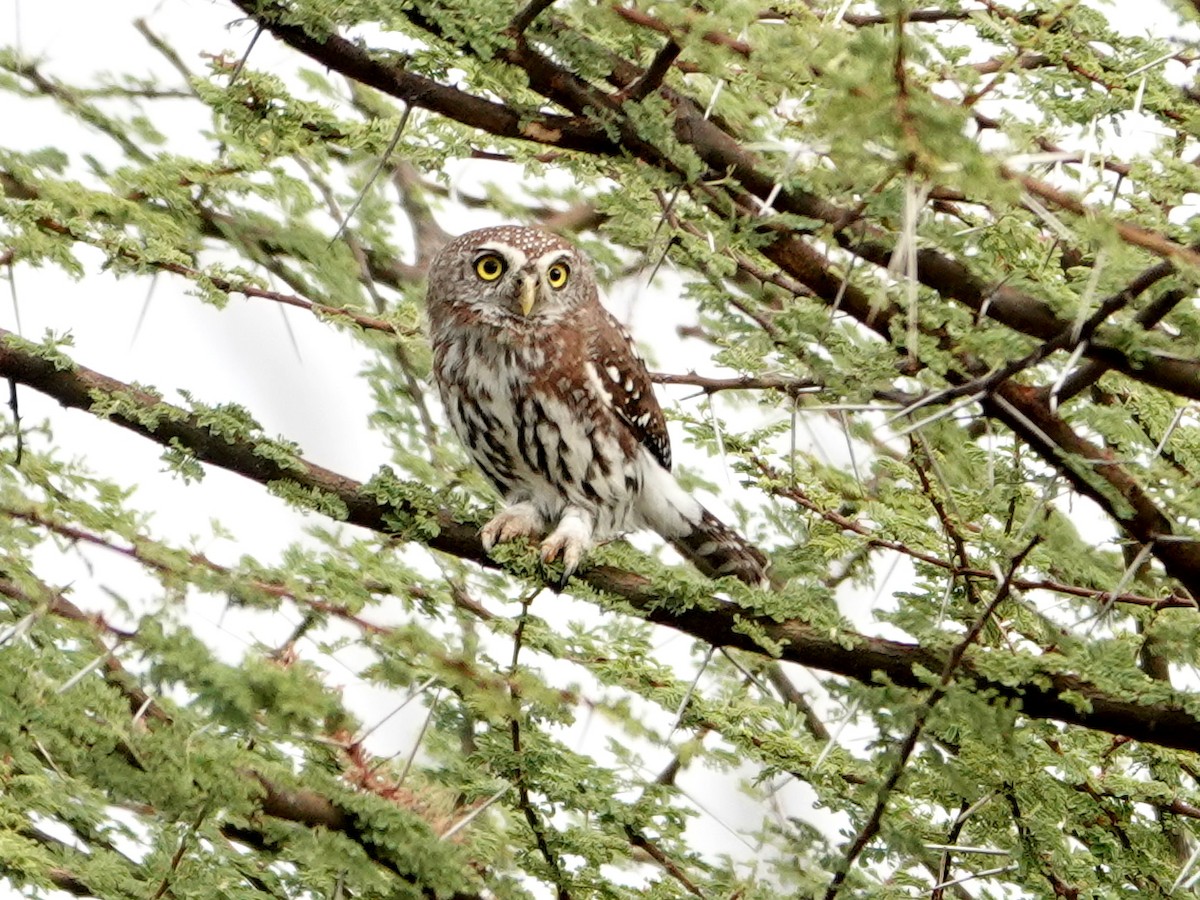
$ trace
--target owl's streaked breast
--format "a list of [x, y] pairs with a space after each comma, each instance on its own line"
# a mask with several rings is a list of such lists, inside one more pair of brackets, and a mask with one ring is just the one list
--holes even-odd
[[501, 338], [488, 326], [458, 328], [454, 336], [440, 335], [434, 345], [434, 364], [450, 423], [478, 466], [509, 501], [528, 499], [549, 519], [554, 519], [568, 503], [595, 511], [598, 533], [613, 535], [638, 526], [632, 515], [642, 476], [636, 446], [623, 446], [624, 429], [619, 428], [609, 399], [594, 373], [590, 379], [578, 378], [580, 348], [564, 344], [549, 345], [537, 335], [508, 332]]

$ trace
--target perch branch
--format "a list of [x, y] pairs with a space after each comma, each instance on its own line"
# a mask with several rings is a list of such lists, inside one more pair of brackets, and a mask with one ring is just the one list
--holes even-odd
[[[340, 499], [349, 523], [388, 534], [398, 519], [416, 517], [437, 525], [432, 534], [425, 528], [421, 539], [428, 547], [493, 569], [500, 566], [484, 552], [475, 524], [456, 520], [448, 510], [409, 499], [385, 503], [361, 483], [302, 459], [260, 455], [255, 440], [223, 436], [194, 415], [142, 390], [86, 368], [40, 355], [11, 333], [0, 329], [0, 378], [10, 378], [69, 407], [90, 412], [98, 401], [107, 420], [165, 446], [183, 445], [201, 461], [232, 472], [264, 486], [274, 482], [291, 482], [308, 491]], [[730, 647], [763, 654], [756, 631], [779, 648], [779, 658], [871, 684], [882, 678], [900, 687], [919, 689], [925, 687], [924, 672], [944, 670], [945, 656], [922, 646], [842, 631], [835, 635], [795, 619], [781, 621], [717, 598], [706, 604], [680, 607], [639, 573], [596, 564], [584, 570], [580, 580], [592, 589], [622, 600], [649, 621], [670, 627], [717, 647]], [[1057, 670], [1050, 659], [1044, 661], [1036, 675], [1016, 683], [987, 674], [986, 658], [1006, 651], [980, 651], [978, 656], [967, 655], [959, 669], [959, 681], [1004, 704], [1018, 703], [1026, 715], [1100, 730], [1167, 747], [1200, 752], [1200, 720], [1184, 698], [1143, 703], [1127, 691], [1112, 693], [1071, 673]]]

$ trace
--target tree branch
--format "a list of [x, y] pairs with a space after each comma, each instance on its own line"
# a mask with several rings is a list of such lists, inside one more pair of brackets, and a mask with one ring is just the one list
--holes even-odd
[[347, 77], [418, 107], [438, 113], [456, 121], [467, 122], [492, 135], [538, 142], [561, 148], [608, 155], [618, 152], [618, 148], [590, 121], [558, 115], [535, 114], [530, 110], [519, 110], [444, 85], [437, 81], [408, 71], [399, 63], [382, 64], [363, 47], [332, 33], [318, 38], [309, 29], [285, 22], [288, 11], [285, 6], [252, 0], [232, 0], [246, 15], [281, 41], [314, 60]]
[[[436, 534], [423, 529], [422, 541], [430, 548], [492, 568], [501, 567], [483, 549], [474, 524], [456, 520], [448, 510], [411, 499], [384, 501], [366, 485], [299, 458], [280, 459], [277, 453], [261, 455], [256, 440], [223, 436], [198, 416], [171, 405], [152, 394], [60, 358], [40, 355], [12, 333], [0, 329], [0, 378], [11, 378], [58, 401], [65, 406], [90, 412], [99, 403], [98, 415], [164, 446], [183, 445], [199, 459], [264, 485], [280, 481], [293, 483], [309, 492], [327, 495], [345, 504], [346, 522], [388, 534], [401, 522], [417, 517], [436, 524]], [[847, 632], [833, 634], [796, 619], [780, 621], [723, 600], [679, 606], [641, 574], [603, 565], [588, 566], [578, 580], [595, 590], [621, 599], [647, 620], [681, 631], [709, 644], [763, 654], [756, 631], [779, 648], [779, 658], [872, 684], [881, 678], [900, 687], [920, 689], [925, 686], [924, 672], [944, 670], [945, 656], [922, 646]], [[1200, 752], [1200, 721], [1182, 694], [1170, 701], [1142, 702], [1128, 696], [1128, 688], [1114, 694], [1073, 674], [1057, 670], [1052, 657], [1044, 660], [1033, 677], [1015, 684], [986, 675], [987, 658], [1005, 651], [980, 651], [978, 658], [968, 657], [959, 669], [959, 681], [1004, 704], [1018, 704], [1026, 715], [1092, 728], [1167, 747]]]

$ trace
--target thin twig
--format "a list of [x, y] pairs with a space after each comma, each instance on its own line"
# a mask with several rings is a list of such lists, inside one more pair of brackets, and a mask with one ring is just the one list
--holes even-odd
[[[519, 711], [510, 718], [511, 745], [514, 756], [516, 772], [515, 784], [518, 790], [519, 805], [532, 832], [539, 852], [545, 861], [555, 884], [558, 900], [571, 900], [559, 861], [549, 846], [541, 819], [532, 803], [527, 782], [526, 772], [522, 763], [523, 757]], [[509, 671], [510, 693], [513, 701], [519, 708], [520, 696], [516, 675], [520, 651], [523, 644], [523, 635], [528, 619], [528, 608], [533, 599], [532, 595], [522, 599], [522, 608], [513, 637], [513, 649]]]

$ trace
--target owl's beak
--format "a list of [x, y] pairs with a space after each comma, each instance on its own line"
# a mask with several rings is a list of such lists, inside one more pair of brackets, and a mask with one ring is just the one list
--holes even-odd
[[537, 284], [535, 277], [529, 274], [525, 274], [521, 285], [520, 306], [522, 311], [525, 316], [529, 315], [536, 300]]

